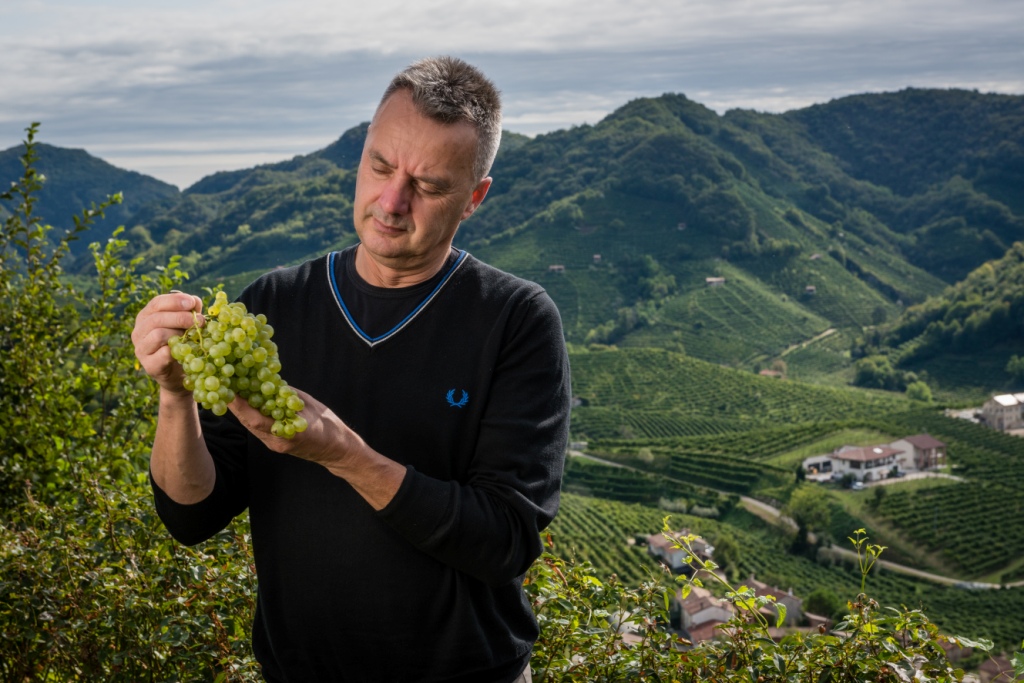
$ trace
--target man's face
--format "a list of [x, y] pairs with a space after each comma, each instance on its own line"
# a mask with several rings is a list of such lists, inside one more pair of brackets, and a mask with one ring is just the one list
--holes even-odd
[[399, 90], [389, 97], [378, 110], [369, 128], [358, 170], [354, 206], [354, 225], [361, 242], [360, 248], [379, 266], [398, 271], [419, 270], [443, 263], [460, 222], [471, 214], [483, 199], [490, 184], [490, 178], [478, 182], [473, 173], [478, 135], [469, 123], [446, 125], [425, 117], [417, 111], [408, 91]]

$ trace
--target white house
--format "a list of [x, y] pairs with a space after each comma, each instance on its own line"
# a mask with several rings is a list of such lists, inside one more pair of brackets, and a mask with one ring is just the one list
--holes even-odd
[[896, 463], [897, 456], [903, 451], [884, 445], [866, 447], [844, 446], [832, 454], [833, 472], [841, 476], [849, 472], [859, 481], [873, 481], [886, 478], [888, 474]]

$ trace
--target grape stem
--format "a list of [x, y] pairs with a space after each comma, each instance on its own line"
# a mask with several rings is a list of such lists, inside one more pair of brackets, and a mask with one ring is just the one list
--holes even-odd
[[202, 350], [202, 342], [203, 340], [202, 335], [201, 328], [198, 322], [198, 316], [195, 310], [191, 310], [193, 317], [193, 328], [196, 332], [199, 338], [199, 343], [198, 348]]

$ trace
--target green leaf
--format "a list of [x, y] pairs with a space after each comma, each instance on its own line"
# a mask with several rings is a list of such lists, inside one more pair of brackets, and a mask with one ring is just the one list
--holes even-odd
[[781, 627], [784, 622], [786, 618], [787, 613], [787, 609], [785, 605], [777, 602], [775, 605], [778, 614], [777, 619], [776, 628]]

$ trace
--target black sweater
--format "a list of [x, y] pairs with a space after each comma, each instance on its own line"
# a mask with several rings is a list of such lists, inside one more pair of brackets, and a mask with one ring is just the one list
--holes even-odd
[[382, 337], [369, 339], [348, 316], [334, 281], [333, 254], [261, 277], [240, 297], [252, 313], [263, 312], [274, 327], [285, 380], [326, 404], [374, 449], [408, 468], [394, 500], [377, 513], [347, 483], [316, 464], [269, 451], [230, 416], [203, 415], [204, 434], [217, 468], [216, 488], [206, 500], [192, 505], [176, 504], [154, 485], [157, 508], [170, 533], [186, 544], [200, 543], [225, 527], [234, 516], [249, 508], [259, 589], [253, 636], [254, 651], [270, 681], [450, 681], [511, 681], [527, 663], [538, 629], [521, 586], [523, 574], [541, 551], [539, 533], [555, 516], [569, 421], [569, 369], [558, 311], [540, 286], [503, 273], [465, 254], [404, 324]]

